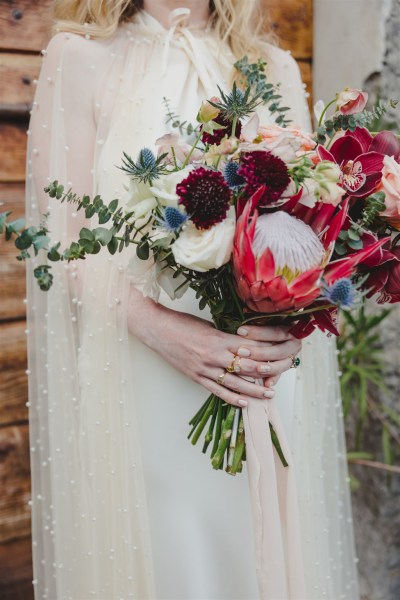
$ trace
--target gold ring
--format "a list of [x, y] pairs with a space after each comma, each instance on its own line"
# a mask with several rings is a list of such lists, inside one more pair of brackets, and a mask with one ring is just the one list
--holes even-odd
[[229, 373], [233, 373], [235, 370], [235, 365], [236, 355], [234, 355], [232, 360], [230, 364], [225, 370]]
[[216, 380], [217, 384], [224, 386], [224, 380], [226, 373], [225, 371], [224, 373], [220, 374]]
[[235, 359], [237, 358], [237, 360], [234, 365], [234, 371], [238, 373], [241, 371], [241, 365], [240, 367], [241, 362], [241, 358], [240, 356], [236, 356]]
[[300, 358], [295, 356], [296, 355], [289, 355], [288, 359], [289, 358], [291, 359], [292, 363], [290, 367], [291, 368], [297, 368], [300, 364]]

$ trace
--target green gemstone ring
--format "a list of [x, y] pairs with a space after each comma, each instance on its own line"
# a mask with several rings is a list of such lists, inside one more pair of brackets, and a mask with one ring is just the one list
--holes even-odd
[[299, 357], [297, 357], [294, 355], [290, 355], [289, 357], [292, 361], [290, 368], [296, 368], [300, 365], [301, 361]]

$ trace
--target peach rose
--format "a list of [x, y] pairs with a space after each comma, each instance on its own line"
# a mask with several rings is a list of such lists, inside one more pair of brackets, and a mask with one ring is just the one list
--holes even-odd
[[298, 158], [306, 153], [309, 154], [310, 159], [313, 160], [315, 142], [310, 134], [301, 128], [294, 126], [289, 126], [285, 128], [275, 124], [271, 124], [259, 126], [258, 119], [251, 119], [248, 124], [243, 127], [242, 135], [243, 142], [240, 147], [242, 151], [263, 150], [269, 151], [280, 158], [286, 163], [294, 162]]
[[400, 164], [395, 161], [394, 157], [386, 155], [383, 160], [384, 166], [383, 166], [380, 190], [385, 192], [385, 199], [386, 209], [379, 215], [383, 217], [393, 226], [400, 231]]

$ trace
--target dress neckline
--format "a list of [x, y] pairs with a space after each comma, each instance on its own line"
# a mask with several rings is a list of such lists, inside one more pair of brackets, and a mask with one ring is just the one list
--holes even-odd
[[148, 30], [157, 33], [168, 34], [171, 30], [182, 29], [186, 29], [192, 32], [208, 33], [211, 29], [209, 20], [193, 25], [189, 23], [191, 12], [189, 8], [182, 7], [171, 10], [169, 14], [170, 26], [167, 28], [155, 17], [142, 8], [135, 16], [135, 23], [141, 25]]

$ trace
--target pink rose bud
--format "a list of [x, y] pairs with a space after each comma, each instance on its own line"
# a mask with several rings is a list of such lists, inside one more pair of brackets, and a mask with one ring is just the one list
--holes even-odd
[[368, 94], [360, 90], [352, 88], [346, 88], [337, 96], [337, 108], [342, 114], [347, 115], [355, 114], [363, 111], [366, 105], [368, 98]]
[[[204, 100], [202, 104], [197, 116], [197, 120], [202, 123], [206, 123], [216, 118], [220, 114], [220, 110], [212, 105], [208, 100]], [[220, 99], [216, 97], [212, 97], [210, 101], [216, 103], [220, 102]]]

